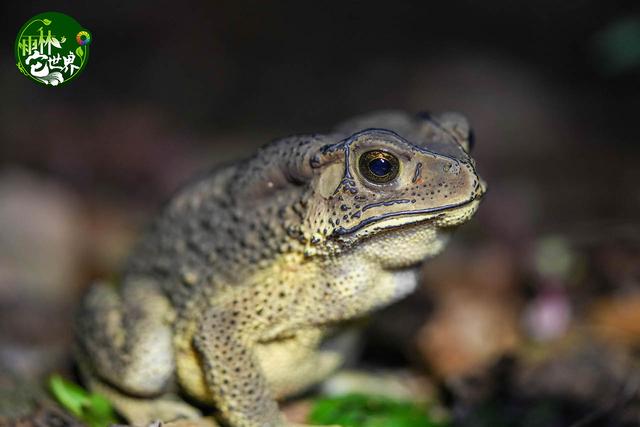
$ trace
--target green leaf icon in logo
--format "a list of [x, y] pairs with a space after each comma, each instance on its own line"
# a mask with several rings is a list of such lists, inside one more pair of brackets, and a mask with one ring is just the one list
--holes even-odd
[[51, 24], [52, 21], [48, 19], [44, 18], [46, 19], [43, 19], [43, 23], [47, 26]]
[[81, 47], [80, 46], [75, 50], [76, 54], [80, 57], [83, 57], [84, 53]]

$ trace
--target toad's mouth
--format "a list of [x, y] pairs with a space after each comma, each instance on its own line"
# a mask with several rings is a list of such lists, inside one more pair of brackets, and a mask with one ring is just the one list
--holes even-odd
[[[475, 212], [482, 197], [474, 197], [474, 198], [458, 203], [423, 209], [390, 212], [370, 217], [353, 226], [348, 228], [340, 227], [334, 230], [333, 234], [337, 237], [352, 237], [360, 231], [368, 231], [371, 226], [376, 225], [375, 230], [376, 232], [393, 229], [437, 219], [445, 217], [445, 212], [453, 212], [459, 209], [461, 213], [460, 217], [468, 217]], [[454, 221], [448, 225], [455, 225], [465, 220]]]

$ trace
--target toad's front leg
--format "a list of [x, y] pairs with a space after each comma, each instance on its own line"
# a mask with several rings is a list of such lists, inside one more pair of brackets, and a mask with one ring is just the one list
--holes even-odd
[[207, 385], [215, 403], [225, 420], [233, 427], [292, 427], [298, 425], [288, 423], [280, 412], [260, 363], [257, 351], [257, 341], [256, 331], [260, 329], [259, 324], [246, 318], [247, 314], [232, 310], [212, 307], [203, 315], [198, 332], [194, 338], [194, 344], [199, 354]]
[[286, 425], [276, 402], [272, 397], [265, 377], [260, 367], [253, 349], [256, 341], [253, 330], [255, 326], [246, 319], [241, 318], [240, 313], [231, 309], [224, 309], [212, 307], [202, 317], [199, 330], [194, 339], [194, 344], [201, 358], [202, 367], [208, 387], [217, 407], [227, 422], [234, 427], [278, 427]]

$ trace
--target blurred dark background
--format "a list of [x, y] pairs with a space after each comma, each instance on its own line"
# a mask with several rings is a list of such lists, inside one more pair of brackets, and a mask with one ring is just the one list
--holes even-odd
[[[640, 232], [637, 226], [640, 209], [640, 7], [637, 1], [549, 1], [468, 0], [439, 2], [246, 2], [242, 1], [126, 2], [3, 2], [0, 11], [0, 36], [4, 53], [0, 57], [0, 363], [29, 375], [59, 366], [68, 354], [69, 318], [78, 296], [92, 279], [112, 276], [144, 224], [181, 182], [200, 170], [247, 155], [273, 138], [293, 133], [326, 131], [345, 118], [376, 109], [459, 111], [469, 116], [476, 133], [475, 159], [490, 191], [475, 220], [461, 230], [451, 249], [427, 267], [425, 286], [419, 296], [382, 316], [376, 332], [399, 338], [416, 333], [425, 317], [458, 327], [489, 313], [485, 334], [493, 347], [450, 364], [451, 354], [460, 355], [455, 332], [435, 337], [428, 324], [419, 330], [429, 375], [448, 378], [488, 364], [525, 342], [554, 342], [586, 322], [593, 304], [635, 301], [625, 318], [616, 307], [612, 330], [631, 328], [629, 349], [637, 350], [640, 335], [635, 296], [640, 288]], [[34, 14], [52, 9], [72, 16], [93, 33], [89, 65], [73, 83], [59, 88], [40, 87], [17, 72], [12, 47], [19, 27]], [[418, 356], [374, 344], [368, 345], [370, 359], [414, 363]], [[397, 332], [386, 318], [418, 326]], [[421, 315], [400, 319], [407, 307]], [[506, 331], [494, 329], [498, 325], [513, 325]], [[487, 301], [470, 309], [469, 301]]]

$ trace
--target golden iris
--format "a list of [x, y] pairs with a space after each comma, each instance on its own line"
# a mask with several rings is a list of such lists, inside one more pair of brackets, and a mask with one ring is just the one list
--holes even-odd
[[379, 150], [372, 150], [362, 154], [359, 159], [359, 169], [361, 174], [369, 181], [380, 184], [381, 183], [387, 183], [396, 178], [399, 172], [399, 161], [395, 156], [385, 151]]

